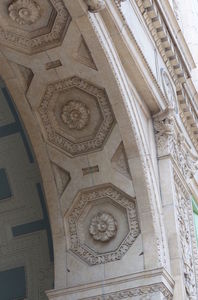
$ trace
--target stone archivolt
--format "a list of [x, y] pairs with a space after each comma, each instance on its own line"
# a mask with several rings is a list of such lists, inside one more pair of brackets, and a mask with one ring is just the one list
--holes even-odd
[[[90, 265], [96, 265], [115, 261], [121, 259], [123, 255], [127, 252], [134, 242], [140, 232], [139, 227], [134, 199], [125, 194], [112, 185], [107, 183], [106, 185], [92, 188], [80, 192], [74, 200], [74, 203], [65, 215], [66, 227], [68, 234], [68, 238], [69, 250]], [[104, 250], [105, 244], [109, 251]]]
[[70, 24], [71, 18], [62, 0], [14, 0], [7, 7], [7, 15], [4, 9], [5, 3], [0, 3], [0, 19], [3, 21], [0, 24], [0, 43], [21, 52], [32, 54], [47, 50], [60, 45]]
[[106, 94], [104, 90], [76, 76], [53, 83], [47, 86], [46, 90], [38, 111], [44, 127], [45, 128], [46, 138], [49, 142], [71, 156], [75, 156], [94, 151], [101, 150], [110, 132], [114, 125], [114, 117]]
[[18, 1], [13, 1], [8, 7], [9, 15], [12, 20], [21, 25], [30, 25], [34, 23], [39, 19], [40, 15], [40, 6], [33, 0], [16, 0]]

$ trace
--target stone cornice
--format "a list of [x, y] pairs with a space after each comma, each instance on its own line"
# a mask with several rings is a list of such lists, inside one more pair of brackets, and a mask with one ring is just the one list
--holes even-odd
[[146, 290], [149, 286], [152, 290], [152, 287], [158, 291], [162, 288], [167, 296], [166, 300], [167, 299], [172, 299], [172, 295], [174, 286], [174, 282], [172, 278], [168, 272], [163, 268], [159, 268], [157, 269], [144, 271], [136, 273], [130, 275], [122, 276], [115, 278], [105, 280], [101, 282], [95, 282], [87, 284], [75, 286], [73, 287], [64, 289], [47, 291], [47, 295], [49, 299], [61, 299], [58, 297], [66, 297], [69, 299], [82, 299], [86, 297], [85, 299], [89, 299], [91, 294], [94, 300], [96, 297], [100, 297], [95, 299], [100, 299], [101, 291], [101, 283], [107, 292], [107, 296], [112, 291], [118, 290], [123, 292], [128, 290], [128, 285], [133, 286], [134, 287], [130, 290], [134, 290], [139, 287], [139, 292]]
[[[181, 47], [187, 48], [185, 41], [178, 47], [175, 39], [171, 33], [171, 29], [167, 23], [161, 10], [158, 5], [158, 0], [136, 0], [137, 6], [145, 21], [145, 23], [148, 28], [168, 70], [175, 84], [177, 92], [178, 99], [180, 110], [180, 115], [184, 125], [190, 137], [193, 144], [198, 152], [198, 107], [194, 99], [195, 91], [191, 79], [189, 79], [190, 75], [190, 67], [194, 67], [193, 63], [192, 58], [189, 51], [185, 50], [186, 54], [188, 51], [188, 59], [191, 61], [188, 63], [181, 51]], [[121, 3], [128, 0], [114, 0], [117, 6], [123, 5]]]

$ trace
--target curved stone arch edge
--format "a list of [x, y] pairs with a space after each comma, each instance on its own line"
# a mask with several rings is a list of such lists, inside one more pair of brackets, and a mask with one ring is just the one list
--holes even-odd
[[[141, 230], [143, 237], [144, 250], [148, 253], [145, 253], [145, 268], [150, 268], [154, 265], [159, 266], [164, 265], [166, 268], [169, 264], [168, 259], [168, 250], [162, 218], [160, 195], [159, 193], [158, 184], [155, 179], [155, 174], [152, 162], [143, 132], [143, 128], [133, 101], [129, 100], [136, 97], [131, 91], [115, 48], [109, 37], [107, 30], [100, 15], [89, 14], [88, 17], [92, 27], [102, 48], [109, 65], [110, 71], [122, 102], [112, 103], [112, 98], [110, 101], [117, 121], [119, 125], [129, 162], [129, 166], [131, 171], [136, 193], [137, 203]], [[142, 208], [144, 211], [144, 203], [147, 203], [149, 210], [142, 212]], [[126, 135], [126, 128], [130, 128], [131, 135]], [[138, 169], [140, 172], [135, 178], [134, 174]], [[143, 189], [146, 197], [142, 200]], [[145, 222], [144, 217], [147, 219], [148, 223]], [[149, 254], [148, 245], [151, 250]], [[148, 232], [149, 225], [151, 230]], [[139, 205], [141, 201], [143, 205]], [[131, 142], [129, 145], [129, 139]], [[151, 241], [153, 242], [151, 247]], [[129, 133], [128, 129], [127, 134]]]
[[[115, 53], [106, 58], [108, 58], [111, 75], [114, 79], [114, 83], [117, 87], [123, 101], [122, 103], [111, 103], [119, 125], [128, 156], [132, 173], [138, 170], [139, 172], [134, 180], [137, 182], [136, 187], [141, 181], [141, 186], [137, 192], [139, 200], [138, 202], [141, 227], [143, 234], [145, 253], [145, 267], [156, 266], [163, 264], [161, 256], [164, 256], [164, 249], [160, 249], [159, 245], [164, 243], [163, 238], [163, 232], [160, 232], [159, 227], [161, 230], [160, 220], [158, 220], [156, 211], [160, 210], [158, 198], [159, 197], [156, 185], [154, 181], [154, 173], [151, 177], [152, 169], [152, 163], [145, 145], [145, 141], [142, 140], [142, 130], [140, 120], [135, 119], [137, 116], [130, 117], [135, 114], [130, 106], [129, 108], [131, 93], [126, 83], [126, 79], [119, 64], [119, 60], [115, 61]], [[5, 82], [12, 96], [25, 125], [25, 127], [30, 137], [40, 170], [43, 182], [51, 222], [53, 239], [57, 239], [57, 246], [54, 240], [54, 247], [64, 247], [63, 242], [61, 238], [64, 234], [64, 229], [63, 222], [58, 202], [54, 201], [57, 197], [55, 184], [50, 184], [54, 181], [48, 156], [45, 143], [35, 123], [35, 120], [26, 98], [20, 91], [16, 78], [12, 75], [11, 77], [5, 78]], [[65, 277], [65, 265], [60, 263], [67, 260], [65, 256], [63, 259], [59, 259], [58, 267], [55, 260], [55, 284], [57, 281], [58, 285], [54, 284], [56, 288], [64, 286], [66, 281]], [[111, 48], [108, 42], [105, 46], [102, 40], [106, 37], [101, 31], [97, 24], [97, 17], [89, 15], [89, 19], [106, 55], [109, 51], [113, 53], [113, 47]], [[142, 213], [142, 207], [141, 202], [146, 204], [151, 210]], [[126, 127], [131, 128], [129, 137], [124, 134]], [[124, 111], [126, 118], [122, 118], [121, 113]], [[151, 245], [151, 241], [153, 241], [152, 247], [147, 247]], [[129, 138], [131, 142], [129, 146], [128, 142]], [[146, 220], [147, 224], [143, 218], [147, 216]], [[150, 232], [146, 229], [150, 226]], [[154, 197], [151, 195], [154, 190]], [[61, 251], [57, 248], [57, 253]], [[143, 194], [143, 187], [145, 188]], [[138, 124], [137, 127], [136, 120]]]
[[[65, 270], [64, 265], [60, 262], [66, 260], [66, 256], [60, 259], [61, 254], [65, 253], [65, 239], [63, 238], [64, 234], [64, 228], [61, 213], [61, 209], [58, 201], [53, 200], [58, 199], [56, 186], [55, 184], [50, 162], [48, 156], [46, 145], [42, 137], [40, 130], [38, 130], [38, 125], [35, 121], [35, 117], [29, 105], [25, 94], [20, 85], [20, 79], [13, 73], [8, 76], [3, 73], [3, 70], [0, 70], [0, 77], [4, 83], [10, 94], [17, 111], [21, 118], [29, 139], [31, 143], [36, 160], [41, 176], [46, 201], [46, 205], [48, 210], [50, 223], [52, 232], [52, 236], [54, 252], [54, 268], [55, 288], [63, 288], [65, 285]], [[11, 71], [8, 61], [4, 60], [4, 65]], [[60, 251], [61, 247], [64, 250]]]

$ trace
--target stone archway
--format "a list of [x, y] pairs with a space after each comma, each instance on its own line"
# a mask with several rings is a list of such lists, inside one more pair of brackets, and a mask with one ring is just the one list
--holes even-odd
[[42, 183], [37, 163], [29, 140], [11, 97], [7, 88], [2, 80], [0, 80], [0, 153], [0, 220], [1, 224], [0, 239], [0, 249], [1, 253], [0, 268], [0, 281], [1, 297], [6, 300], [15, 299], [47, 299], [45, 293], [46, 289], [51, 289], [54, 285], [54, 255], [51, 231]]
[[[6, 54], [7, 60], [2, 56], [2, 62], [6, 71], [1, 72], [17, 106], [29, 135], [37, 158], [44, 186], [52, 229], [55, 254], [55, 289], [67, 288], [76, 285], [105, 280], [109, 278], [143, 271], [150, 268], [164, 266], [164, 237], [161, 229], [159, 195], [152, 158], [144, 132], [145, 128], [142, 123], [140, 113], [137, 106], [138, 96], [133, 87], [129, 83], [115, 48], [108, 37], [108, 31], [100, 20], [87, 14], [85, 7], [80, 5], [77, 0], [73, 5], [70, 0], [65, 2], [72, 19], [61, 47], [33, 56], [29, 56], [18, 51], [8, 49]], [[117, 243], [112, 243], [113, 251], [110, 245], [106, 247], [106, 251], [111, 253], [111, 264], [105, 264], [104, 252], [85, 232], [81, 232], [79, 237], [72, 234], [72, 226], [67, 223], [74, 210], [86, 193], [93, 191], [103, 194], [103, 198], [109, 198], [106, 202], [108, 216], [112, 209], [117, 218], [113, 216], [119, 224], [118, 206], [122, 212], [122, 216], [127, 216], [127, 208], [114, 200], [115, 194], [130, 202], [134, 202], [138, 215], [138, 227], [141, 231], [124, 249], [120, 257], [115, 250]], [[88, 250], [85, 254], [81, 248], [76, 250], [73, 236], [92, 249], [91, 254], [94, 262], [91, 267], [87, 262]], [[90, 214], [92, 204], [89, 203], [86, 213], [82, 211], [82, 216], [90, 222], [99, 212], [96, 204]], [[82, 225], [83, 230], [89, 227], [82, 217], [79, 224], [73, 223], [78, 229]], [[123, 230], [119, 237], [121, 245], [128, 230]], [[151, 119], [148, 112], [149, 127], [148, 132], [152, 135]], [[75, 124], [80, 114], [82, 116], [80, 126]], [[130, 228], [131, 224], [128, 220], [123, 226]], [[98, 196], [94, 197], [93, 203], [97, 202]], [[122, 269], [118, 267], [121, 258]], [[95, 254], [98, 250], [100, 259]], [[109, 196], [109, 188], [113, 195]], [[133, 264], [127, 264], [131, 260]]]

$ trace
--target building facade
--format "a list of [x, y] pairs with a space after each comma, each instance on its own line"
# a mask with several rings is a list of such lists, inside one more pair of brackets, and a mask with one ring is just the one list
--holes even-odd
[[194, 300], [198, 299], [198, 106], [198, 35], [197, 30], [198, 4], [195, 0], [13, 0], [2, 0], [0, 6], [0, 214], [0, 299], [5, 300], [86, 300], [120, 300], [124, 299], [145, 300]]

